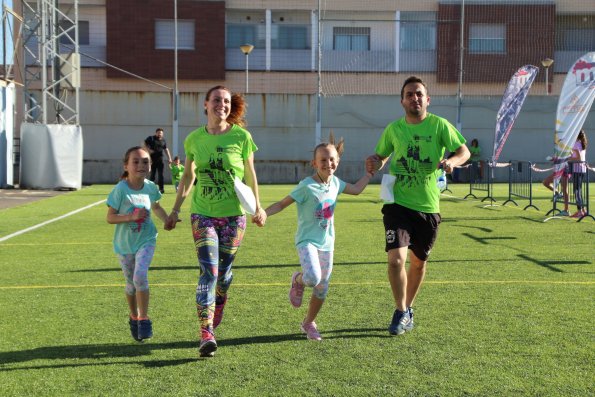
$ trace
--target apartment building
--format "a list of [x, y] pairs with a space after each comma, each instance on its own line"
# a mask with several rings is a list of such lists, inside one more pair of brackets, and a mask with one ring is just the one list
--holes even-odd
[[[595, 49], [595, 11], [592, 0], [466, 0], [463, 14], [460, 0], [421, 0], [416, 2], [377, 0], [370, 2], [347, 0], [279, 0], [177, 1], [177, 43], [174, 39], [175, 13], [173, 0], [78, 0], [78, 29], [81, 58], [81, 124], [85, 132], [85, 154], [88, 181], [105, 181], [104, 159], [113, 165], [122, 150], [100, 144], [118, 137], [134, 144], [157, 127], [172, 125], [172, 92], [176, 74], [180, 95], [180, 136], [167, 135], [169, 141], [180, 141], [202, 121], [202, 95], [211, 86], [222, 83], [235, 91], [248, 92], [250, 128], [258, 132], [264, 142], [259, 160], [276, 169], [270, 172], [282, 174], [306, 158], [315, 138], [310, 138], [317, 122], [321, 122], [325, 133], [330, 129], [352, 138], [356, 150], [352, 157], [361, 158], [386, 122], [399, 116], [398, 94], [402, 80], [412, 74], [421, 75], [430, 85], [437, 112], [451, 119], [464, 93], [467, 122], [488, 147], [496, 112], [505, 84], [520, 65], [533, 64], [543, 69], [542, 59], [553, 59], [546, 88], [545, 73], [539, 73], [528, 101], [535, 114], [555, 114], [555, 100], [568, 69], [580, 55]], [[527, 120], [525, 128], [530, 130], [520, 143], [527, 143], [553, 129], [553, 120]], [[267, 181], [292, 181], [301, 171], [290, 171], [291, 179], [272, 175]], [[72, 1], [60, 0], [60, 8], [67, 14], [74, 9]], [[246, 56], [239, 46], [250, 43], [254, 49]], [[535, 155], [542, 159], [550, 152], [546, 146]], [[321, 121], [318, 115], [320, 98], [324, 98]]]

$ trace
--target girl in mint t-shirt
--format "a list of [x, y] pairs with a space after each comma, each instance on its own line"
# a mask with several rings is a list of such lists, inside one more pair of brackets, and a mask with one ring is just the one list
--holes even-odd
[[114, 250], [118, 256], [124, 275], [126, 283], [125, 292], [130, 312], [129, 325], [132, 337], [139, 342], [152, 337], [152, 323], [148, 316], [149, 295], [148, 270], [153, 257], [156, 243], [157, 231], [151, 216], [151, 211], [157, 215], [162, 221], [166, 222], [167, 214], [159, 203], [161, 194], [157, 186], [146, 178], [151, 168], [151, 162], [149, 154], [138, 145], [127, 150], [124, 159], [124, 172], [120, 181], [109, 194], [107, 201], [108, 208], [107, 217], [107, 222], [116, 225], [115, 233], [113, 242]]
[[292, 191], [289, 195], [266, 209], [267, 216], [274, 215], [293, 203], [297, 202], [298, 220], [298, 227], [295, 240], [302, 271], [293, 273], [289, 295], [290, 304], [297, 308], [301, 306], [305, 286], [313, 287], [313, 291], [306, 316], [301, 325], [301, 329], [310, 340], [321, 340], [315, 321], [327, 295], [330, 277], [332, 270], [335, 233], [334, 232], [334, 212], [338, 195], [342, 193], [357, 195], [361, 193], [367, 185], [373, 174], [368, 173], [354, 184], [346, 183], [334, 175], [340, 160], [340, 155], [343, 151], [343, 139], [335, 146], [332, 134], [328, 143], [320, 143], [314, 150], [314, 157], [311, 163], [315, 171], [313, 175], [302, 180]]

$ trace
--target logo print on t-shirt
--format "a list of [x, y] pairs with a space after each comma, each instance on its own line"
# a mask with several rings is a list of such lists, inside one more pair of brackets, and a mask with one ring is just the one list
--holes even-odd
[[224, 199], [230, 197], [233, 192], [233, 181], [234, 175], [233, 170], [226, 170], [224, 167], [224, 160], [223, 162], [224, 153], [234, 151], [230, 148], [226, 148], [218, 146], [215, 153], [212, 153], [209, 159], [208, 168], [198, 170], [202, 192], [202, 196], [206, 197], [211, 201]]
[[319, 220], [319, 226], [324, 229], [327, 229], [333, 217], [335, 206], [335, 202], [329, 199], [326, 199], [320, 203], [318, 207], [315, 212], [315, 218]]
[[420, 148], [423, 145], [428, 145], [432, 143], [432, 136], [421, 136], [415, 135], [408, 145], [406, 155], [396, 160], [397, 174], [397, 182], [407, 187], [419, 186], [425, 183], [425, 180], [432, 169], [432, 162], [429, 156], [422, 158], [421, 154], [422, 152]]

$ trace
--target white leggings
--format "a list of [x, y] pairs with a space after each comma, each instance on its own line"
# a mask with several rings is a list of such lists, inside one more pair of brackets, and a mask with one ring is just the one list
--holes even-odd
[[332, 271], [333, 263], [333, 251], [321, 251], [309, 243], [308, 245], [297, 248], [299, 258], [302, 269], [302, 278], [305, 285], [309, 287], [313, 287], [313, 296], [324, 301], [328, 292], [330, 276]]
[[136, 291], [145, 291], [149, 290], [148, 277], [148, 270], [154, 254], [155, 246], [148, 245], [141, 248], [134, 254], [118, 255], [125, 279], [126, 283], [125, 291], [127, 295], [135, 295]]

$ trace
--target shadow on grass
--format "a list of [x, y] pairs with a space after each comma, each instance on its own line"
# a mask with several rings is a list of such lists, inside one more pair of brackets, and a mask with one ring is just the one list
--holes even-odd
[[[52, 346], [12, 352], [0, 352], [0, 372], [35, 369], [77, 367], [99, 365], [130, 364], [154, 368], [181, 365], [199, 360], [198, 354], [193, 358], [166, 360], [154, 360], [122, 362], [106, 362], [102, 360], [118, 358], [136, 358], [150, 356], [154, 351], [163, 350], [186, 349], [198, 349], [198, 340], [164, 343], [112, 344]], [[220, 348], [232, 346], [281, 343], [291, 341], [307, 341], [304, 334], [299, 333], [291, 334], [253, 336], [238, 338], [223, 338], [217, 341]], [[370, 329], [355, 328], [324, 331], [324, 339], [367, 338], [389, 338], [385, 328], [374, 328]], [[54, 365], [42, 365], [22, 367], [13, 367], [9, 364], [24, 363], [38, 360], [101, 360], [96, 362], [88, 362], [72, 364], [66, 363], [61, 363]]]
[[545, 261], [536, 259], [528, 256], [524, 254], [518, 254], [517, 256], [522, 259], [529, 262], [536, 264], [549, 270], [556, 272], [563, 273], [564, 271], [555, 267], [559, 265], [588, 265], [592, 264], [588, 261]]
[[515, 237], [479, 237], [472, 235], [468, 233], [462, 233], [462, 235], [467, 237], [477, 242], [485, 245], [490, 244], [491, 241], [498, 240], [496, 241], [505, 240], [517, 240], [517, 238]]

